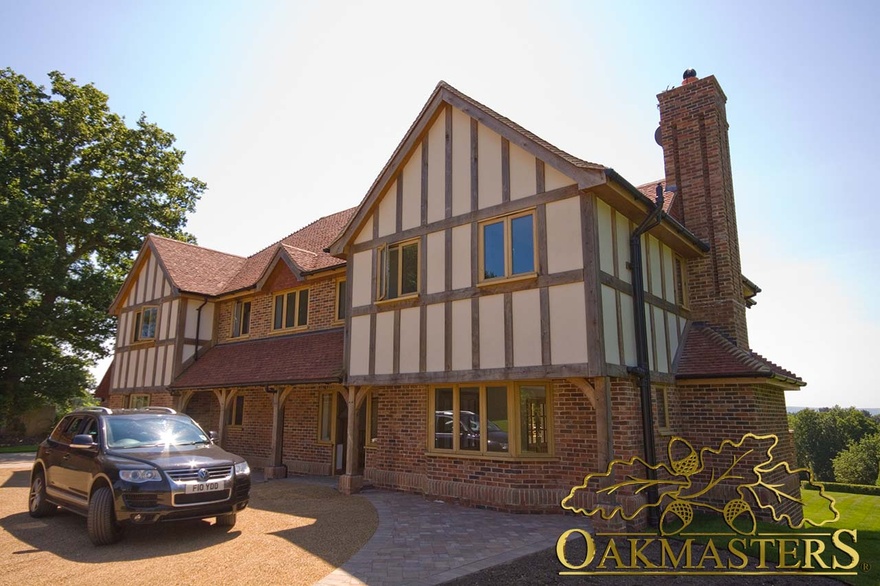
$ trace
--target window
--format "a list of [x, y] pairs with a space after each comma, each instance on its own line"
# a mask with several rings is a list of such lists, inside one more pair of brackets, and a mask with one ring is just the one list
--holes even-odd
[[237, 301], [236, 300], [233, 311], [232, 337], [248, 336], [249, 332], [251, 305], [251, 301]]
[[158, 308], [153, 306], [143, 308], [137, 312], [135, 316], [134, 339], [135, 342], [155, 339], [155, 334]]
[[321, 442], [330, 443], [332, 436], [332, 430], [334, 407], [334, 398], [335, 392], [325, 392], [320, 394], [319, 399], [319, 411], [318, 434], [318, 440]]
[[227, 425], [234, 426], [240, 426], [243, 424], [244, 396], [240, 395], [235, 397], [227, 412]]
[[687, 309], [688, 305], [687, 282], [686, 267], [683, 260], [678, 257], [674, 257], [674, 272], [675, 294], [676, 305]]
[[419, 240], [379, 247], [378, 286], [377, 299], [393, 299], [404, 296], [417, 294], [418, 290], [419, 258]]
[[528, 275], [536, 272], [534, 224], [534, 211], [493, 219], [480, 224], [480, 280], [485, 281], [515, 277], [521, 275]]
[[134, 409], [138, 409], [150, 406], [150, 394], [131, 394], [129, 397], [129, 408]]
[[366, 446], [374, 446], [378, 436], [378, 430], [379, 402], [377, 397], [371, 391], [367, 398], [368, 405], [366, 410], [367, 418], [366, 428], [368, 432], [366, 439]]
[[548, 385], [541, 383], [502, 383], [498, 384], [441, 386], [432, 389], [429, 404], [430, 439], [428, 443], [430, 451], [493, 456], [501, 455], [524, 456], [548, 455], [550, 451], [549, 411], [550, 407]]
[[309, 289], [302, 289], [276, 295], [274, 296], [274, 303], [273, 331], [277, 331], [289, 329], [302, 328], [306, 326], [308, 322], [308, 311]]
[[337, 281], [336, 286], [336, 321], [343, 321], [346, 316], [346, 280], [342, 279]]
[[663, 387], [656, 387], [654, 388], [657, 407], [657, 427], [661, 430], [669, 430], [670, 426], [669, 420], [667, 388]]

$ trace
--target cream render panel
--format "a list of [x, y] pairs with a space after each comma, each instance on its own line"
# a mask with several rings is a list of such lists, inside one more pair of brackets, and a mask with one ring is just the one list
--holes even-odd
[[452, 212], [454, 216], [471, 212], [471, 117], [452, 107]]
[[[403, 230], [419, 226], [421, 222], [421, 187], [422, 147], [420, 143], [413, 150], [411, 156], [404, 166], [402, 174], [402, 219], [401, 226]], [[393, 194], [389, 191], [386, 198]]]
[[373, 272], [372, 261], [373, 250], [368, 250], [356, 253], [352, 257], [352, 266], [351, 270], [352, 280], [351, 290], [352, 296], [352, 307], [358, 307], [368, 305], [372, 302], [372, 276]]
[[370, 319], [369, 315], [351, 317], [350, 328], [350, 351], [349, 366], [351, 375], [365, 375], [369, 374], [369, 369], [370, 347], [371, 342]]
[[467, 299], [452, 302], [452, 370], [471, 370], [473, 366], [472, 335], [472, 320], [471, 301]]
[[[669, 355], [672, 362], [674, 362], [679, 344], [679, 332], [677, 323], [678, 317], [673, 313], [669, 312], [665, 312], [667, 323], [667, 330], [669, 338]], [[670, 364], [670, 372], [672, 369], [672, 364]]]
[[399, 372], [406, 373], [419, 372], [420, 362], [420, 307], [402, 309], [400, 312], [400, 337], [399, 360]]
[[624, 355], [624, 364], [627, 366], [637, 366], [637, 361], [634, 318], [633, 296], [620, 292], [621, 327], [622, 331]]
[[155, 258], [152, 254], [146, 264], [146, 266], [139, 276], [139, 281], [145, 281], [144, 286], [144, 293], [143, 297], [144, 301], [150, 301], [155, 299], [154, 290], [153, 288], [156, 263]]
[[660, 307], [652, 306], [653, 316], [654, 340], [654, 345], [656, 350], [657, 360], [656, 371], [665, 373], [669, 371], [669, 363], [667, 351], [665, 312]]
[[537, 190], [536, 183], [536, 161], [535, 157], [512, 142], [509, 147], [510, 191], [510, 199], [515, 200], [535, 194]]
[[171, 346], [166, 350], [165, 363], [165, 372], [163, 384], [167, 386], [167, 385], [171, 384], [173, 376], [174, 353]]
[[649, 255], [650, 269], [650, 292], [659, 297], [663, 298], [662, 277], [661, 268], [660, 247], [661, 245], [658, 239], [648, 234], [647, 240]]
[[397, 180], [395, 180], [381, 197], [378, 208], [378, 234], [380, 237], [394, 233], [396, 230], [396, 206]]
[[664, 284], [664, 293], [663, 298], [671, 303], [676, 304], [675, 293], [673, 253], [669, 247], [661, 243], [661, 249], [663, 269], [665, 279]]
[[606, 362], [613, 364], [620, 364], [619, 334], [617, 320], [617, 297], [614, 289], [605, 285], [601, 285], [602, 308], [603, 314], [603, 328]]
[[644, 312], [646, 325], [648, 350], [648, 358], [649, 368], [652, 370], [656, 370], [656, 365], [654, 357], [654, 342], [652, 338], [652, 307], [646, 302], [644, 305]]
[[139, 304], [144, 302], [146, 283], [143, 267], [138, 275], [135, 286], [135, 303]]
[[446, 124], [445, 107], [443, 112], [435, 121], [428, 133], [428, 164], [427, 217], [428, 222], [435, 222], [444, 219], [446, 214], [445, 194], [446, 186]]
[[597, 199], [597, 214], [600, 260], [600, 269], [609, 274], [614, 274], [613, 246], [614, 247], [612, 228], [612, 217], [610, 205], [601, 200]]
[[481, 124], [478, 128], [478, 200], [480, 209], [486, 208], [502, 203], [502, 167], [501, 136]]
[[629, 240], [631, 232], [630, 222], [627, 217], [619, 213], [615, 213], [616, 233], [617, 259], [617, 276], [624, 281], [628, 283], [632, 283], [631, 270], [627, 268], [627, 264], [630, 260], [630, 255]]
[[472, 241], [471, 234], [471, 224], [466, 224], [452, 228], [452, 289], [459, 289], [472, 286], [471, 263]]
[[394, 324], [394, 313], [392, 310], [376, 314], [375, 351], [375, 363], [374, 368], [376, 374], [393, 374]]
[[447, 325], [445, 319], [445, 304], [433, 304], [426, 307], [426, 327], [427, 331], [426, 342], [426, 370], [429, 372], [440, 372], [445, 370], [445, 329]]
[[167, 349], [174, 347], [164, 346], [164, 345], [156, 348], [156, 357], [154, 374], [153, 379], [154, 379], [153, 386], [163, 386], [163, 372], [165, 364], [165, 357]]
[[166, 279], [164, 279], [163, 292], [163, 297], [168, 297], [171, 293], [171, 286], [170, 282]]
[[583, 283], [578, 283], [549, 287], [551, 360], [553, 364], [587, 363], [587, 342], [585, 293]]
[[532, 289], [518, 292], [512, 293], [513, 351], [513, 365], [517, 367], [542, 365], [542, 344], [540, 310], [540, 293], [538, 289]]
[[169, 339], [175, 338], [177, 333], [176, 331], [177, 329], [178, 318], [180, 309], [180, 299], [174, 299], [171, 301], [170, 310], [169, 321], [170, 325], [169, 334]]
[[147, 349], [143, 348], [136, 351], [136, 362], [137, 366], [135, 370], [136, 374], [133, 386], [137, 387], [141, 387], [144, 379]]
[[583, 248], [581, 244], [581, 217], [579, 196], [546, 204], [548, 273], [555, 273], [583, 268]]
[[363, 227], [358, 233], [354, 239], [354, 243], [358, 244], [369, 241], [373, 239], [373, 224], [375, 215], [371, 214], [364, 222]]
[[[186, 303], [186, 323], [184, 336], [187, 338], [194, 338], [198, 337], [201, 341], [210, 340], [213, 333], [214, 303], [207, 303], [202, 306], [203, 301], [195, 299], [189, 299]], [[201, 305], [201, 318], [199, 318], [199, 308]], [[198, 325], [199, 331], [195, 331]]]
[[154, 386], [155, 370], [157, 348], [151, 347], [146, 349], [145, 358], [145, 371], [146, 377], [144, 382], [145, 386]]
[[576, 184], [576, 181], [568, 177], [548, 164], [545, 164], [545, 190], [548, 191], [574, 184]]
[[479, 297], [479, 338], [480, 360], [479, 365], [481, 369], [500, 368], [505, 367], [505, 342], [504, 295], [492, 295]]
[[445, 232], [441, 231], [427, 234], [427, 240], [426, 292], [429, 294], [445, 291]]
[[183, 346], [182, 357], [182, 361], [184, 363], [194, 356], [195, 352], [195, 346], [192, 344], [186, 344]]

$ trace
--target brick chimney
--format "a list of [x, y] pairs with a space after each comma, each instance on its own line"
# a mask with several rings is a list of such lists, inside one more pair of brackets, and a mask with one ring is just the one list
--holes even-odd
[[660, 128], [667, 184], [678, 186], [671, 213], [699, 238], [709, 244], [711, 251], [703, 258], [690, 260], [687, 264], [689, 306], [694, 320], [706, 322], [728, 337], [741, 348], [748, 349], [748, 339], [736, 218], [724, 93], [714, 76], [699, 79], [693, 69], [685, 71], [683, 86], [659, 94]]

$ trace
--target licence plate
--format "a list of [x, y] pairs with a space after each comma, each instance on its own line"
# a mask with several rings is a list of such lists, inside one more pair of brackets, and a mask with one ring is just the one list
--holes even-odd
[[185, 493], [187, 494], [202, 493], [223, 490], [225, 487], [225, 482], [221, 480], [213, 481], [195, 483], [187, 483], [185, 487]]

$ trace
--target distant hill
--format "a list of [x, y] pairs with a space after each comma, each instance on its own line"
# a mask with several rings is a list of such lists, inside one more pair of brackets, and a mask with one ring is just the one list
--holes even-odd
[[[807, 407], [795, 406], [787, 406], [787, 411], [789, 414], [793, 414], [806, 408]], [[860, 407], [857, 409], [866, 411], [872, 415], [872, 416], [880, 414], [880, 408], [862, 408]], [[819, 408], [817, 408], [811, 408], [815, 410]]]

